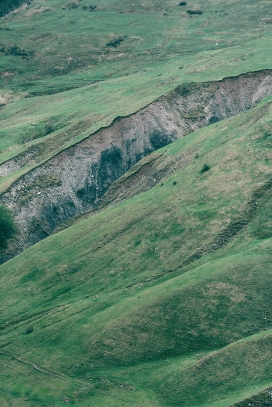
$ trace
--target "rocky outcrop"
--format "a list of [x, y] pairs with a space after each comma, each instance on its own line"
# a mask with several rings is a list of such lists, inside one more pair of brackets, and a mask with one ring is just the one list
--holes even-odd
[[[262, 71], [225, 79], [221, 81], [181, 86], [131, 116], [117, 119], [107, 128], [103, 128], [79, 143], [59, 153], [45, 163], [22, 176], [1, 196], [1, 202], [7, 205], [13, 212], [19, 229], [19, 237], [7, 253], [3, 254], [2, 262], [49, 235], [59, 226], [80, 213], [98, 206], [103, 196], [111, 185], [144, 156], [188, 134], [195, 130], [237, 114], [253, 107], [265, 97], [272, 94], [272, 71]], [[0, 173], [5, 174], [12, 165], [12, 160], [0, 165]]]

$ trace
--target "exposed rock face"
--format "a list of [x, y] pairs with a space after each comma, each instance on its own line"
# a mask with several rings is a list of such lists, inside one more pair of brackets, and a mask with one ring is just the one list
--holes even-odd
[[[97, 206], [110, 185], [120, 177], [138, 161], [153, 151], [174, 141], [195, 130], [237, 114], [253, 107], [265, 97], [272, 94], [272, 71], [261, 71], [263, 72], [250, 73], [233, 78], [228, 78], [218, 82], [212, 82], [182, 86], [129, 117], [115, 119], [111, 126], [98, 131], [79, 143], [63, 151], [40, 166], [27, 173], [14, 183], [1, 197], [1, 202], [6, 204], [13, 212], [19, 229], [19, 240], [9, 253], [3, 255], [2, 262], [51, 234], [55, 228], [78, 214]], [[0, 175], [12, 172], [13, 164], [11, 159], [0, 166]]]
[[232, 407], [249, 407], [247, 406], [256, 407], [271, 407], [272, 405], [272, 388], [269, 388], [264, 391], [245, 400], [239, 403], [233, 405]]

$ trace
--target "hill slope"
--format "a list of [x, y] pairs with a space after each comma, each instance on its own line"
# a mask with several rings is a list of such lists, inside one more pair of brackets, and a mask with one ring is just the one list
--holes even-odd
[[[2, 313], [1, 357], [5, 366], [3, 377], [2, 403], [25, 406], [41, 404], [62, 405], [65, 396], [71, 402], [77, 398], [82, 405], [115, 406], [128, 403], [168, 406], [230, 406], [271, 386], [271, 294], [270, 290], [271, 238], [272, 228], [270, 218], [271, 194], [271, 99], [250, 111], [193, 133], [155, 153], [156, 159], [146, 174], [155, 175], [158, 170], [167, 169], [166, 176], [150, 190], [91, 216], [34, 246], [1, 267]], [[202, 171], [205, 163], [210, 169]]]
[[[258, 5], [247, 0], [230, 2], [225, 8], [225, 2], [218, 0], [208, 1], [200, 7], [196, 1], [188, 1], [186, 7], [173, 0], [148, 3], [142, 1], [128, 2], [104, 1], [91, 5], [83, 1], [65, 2], [61, 0], [35, 0], [30, 5], [2, 18], [1, 57], [1, 108], [0, 117], [2, 121], [0, 150], [2, 162], [27, 150], [31, 154], [33, 148], [39, 148], [40, 161], [88, 136], [100, 128], [111, 123], [114, 118], [131, 114], [182, 83], [201, 82], [220, 79], [251, 71], [271, 68], [271, 11], [270, 2], [258, 0]], [[187, 13], [200, 8], [204, 12], [200, 15]]]
[[49, 235], [57, 228], [62, 229], [0, 266], [0, 361], [0, 405], [4, 407], [62, 406], [66, 404], [102, 407], [139, 406], [238, 407], [271, 405], [271, 339], [271, 272], [272, 234], [271, 211], [272, 186], [271, 167], [272, 110], [271, 53], [272, 15], [271, 0], [191, 1], [100, 0], [94, 1], [34, 0], [30, 2], [1, 1], [0, 86], [0, 181], [1, 201], [12, 208], [20, 229], [20, 242], [12, 241], [10, 247], [12, 254]]
[[186, 85], [177, 88], [136, 113], [127, 117], [116, 119], [109, 127], [102, 129], [44, 162], [26, 172], [25, 167], [36, 158], [40, 159], [39, 149], [33, 154], [25, 153], [0, 165], [0, 173], [13, 177], [15, 173], [22, 172], [17, 180], [1, 194], [1, 202], [7, 205], [15, 214], [19, 234], [2, 257], [5, 260], [51, 234], [54, 230], [84, 211], [97, 208], [111, 184], [121, 176], [143, 157], [199, 128], [237, 114], [254, 106], [265, 97], [272, 94], [272, 75], [270, 69], [224, 79], [220, 81]]
[[[271, 66], [271, 2], [259, 1], [258, 5], [246, 0], [226, 3], [219, 0], [213, 0], [201, 5], [192, 0], [184, 3], [172, 0], [147, 3], [143, 1], [101, 1], [90, 4], [84, 1], [36, 0], [8, 14], [1, 19], [1, 47], [0, 140], [0, 191], [4, 195], [1, 200], [13, 210], [20, 232], [20, 239], [12, 244], [7, 253], [2, 256], [3, 261], [43, 238], [72, 217], [93, 207], [111, 184], [144, 155], [202, 126], [253, 106], [265, 96], [271, 95], [271, 80], [261, 81], [260, 88], [252, 86], [251, 79], [239, 75], [247, 72], [260, 71], [260, 79]], [[227, 91], [224, 80], [221, 85], [217, 80], [237, 76], [240, 100], [233, 85]], [[122, 132], [126, 135], [117, 137], [117, 143], [103, 132], [104, 127]], [[215, 97], [212, 104], [212, 94], [217, 86], [221, 87], [220, 101]], [[134, 132], [127, 128], [134, 115], [138, 118], [134, 124]], [[169, 92], [165, 99], [160, 103], [157, 99]], [[218, 114], [217, 103], [225, 106]], [[105, 160], [109, 163], [106, 173], [103, 169]], [[79, 162], [86, 166], [85, 170], [77, 168]], [[244, 89], [240, 89], [239, 77], [244, 83]], [[177, 93], [185, 100], [177, 102]], [[155, 110], [157, 105], [165, 111]], [[142, 132], [146, 140], [142, 142]]]

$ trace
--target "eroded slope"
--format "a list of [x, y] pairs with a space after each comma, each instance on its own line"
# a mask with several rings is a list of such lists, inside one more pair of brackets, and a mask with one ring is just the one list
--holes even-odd
[[[80, 213], [98, 206], [103, 196], [111, 184], [119, 178], [143, 157], [197, 129], [237, 114], [254, 106], [263, 98], [272, 94], [272, 76], [270, 70], [243, 75], [236, 78], [228, 78], [218, 82], [212, 82], [182, 86], [143, 109], [137, 113], [128, 117], [116, 119], [110, 127], [100, 130], [81, 142], [65, 150], [43, 164], [20, 177], [1, 197], [1, 201], [11, 208], [15, 216], [20, 235], [18, 240], [10, 249], [11, 256], [36, 242], [48, 236], [59, 226]], [[20, 162], [17, 158], [0, 165], [0, 172], [5, 175], [19, 168]]]

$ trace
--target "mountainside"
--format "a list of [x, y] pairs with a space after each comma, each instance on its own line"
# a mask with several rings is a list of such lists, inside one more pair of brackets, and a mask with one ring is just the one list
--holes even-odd
[[271, 211], [272, 197], [272, 81], [271, 60], [272, 2], [244, 0], [197, 2], [126, 0], [71, 1], [55, 0], [35, 0], [27, 3], [3, 2], [1, 6], [0, 88], [0, 202], [11, 209], [19, 232], [1, 254], [0, 277], [0, 407], [62, 406], [66, 404], [101, 407], [139, 406], [180, 407], [255, 407], [272, 406], [272, 328], [271, 297], [272, 229]]
[[[1, 266], [2, 284], [2, 356], [4, 365], [3, 382], [10, 389], [10, 399], [29, 406], [39, 402], [61, 405], [66, 396], [70, 401], [75, 393], [83, 405], [118, 405], [121, 399], [138, 404], [148, 400], [149, 405], [228, 406], [271, 385], [271, 296], [270, 247], [272, 230], [270, 212], [272, 182], [270, 174], [271, 100], [250, 111], [195, 132], [155, 153], [153, 164], [145, 173], [145, 177], [166, 169], [166, 174], [157, 185], [148, 191], [89, 217], [38, 244]], [[18, 363], [23, 375], [16, 373], [17, 385], [10, 383], [11, 371]], [[52, 372], [53, 383], [59, 383], [59, 390], [46, 383]], [[203, 173], [204, 163], [211, 168]]]
[[[254, 106], [266, 96], [272, 95], [272, 71], [260, 71], [221, 81], [180, 87], [133, 115], [115, 120], [113, 124], [107, 128], [98, 131], [82, 141], [66, 149], [19, 178], [1, 197], [1, 201], [13, 210], [20, 234], [5, 256], [11, 256], [51, 234], [59, 226], [80, 213], [97, 207], [110, 185], [121, 176], [143, 157], [164, 146], [199, 128], [237, 114]], [[0, 173], [7, 175], [23, 167], [31, 159], [26, 152], [0, 165]]]

